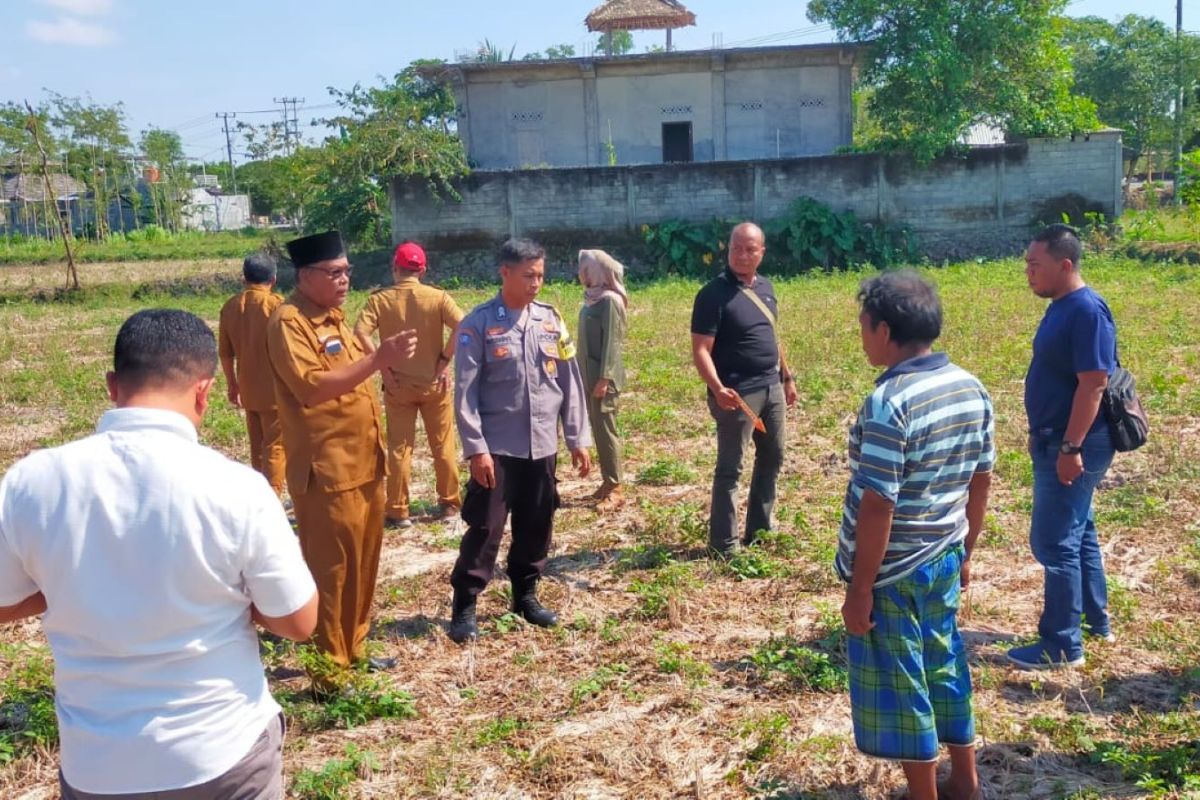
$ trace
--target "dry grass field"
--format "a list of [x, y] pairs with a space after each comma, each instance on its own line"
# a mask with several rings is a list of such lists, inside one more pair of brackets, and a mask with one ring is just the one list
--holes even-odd
[[[562, 508], [543, 597], [565, 623], [552, 632], [532, 628], [507, 613], [507, 583], [497, 580], [480, 601], [482, 636], [473, 646], [457, 647], [445, 635], [457, 531], [432, 522], [386, 535], [372, 640], [378, 653], [398, 657], [400, 668], [381, 679], [360, 675], [357, 693], [323, 707], [308, 699], [304, 677], [288, 677], [309, 654], [278, 642], [263, 645], [275, 692], [290, 716], [285, 761], [290, 796], [301, 798], [889, 798], [902, 781], [898, 768], [855, 753], [844, 681], [840, 590], [830, 568], [845, 481], [845, 431], [875, 374], [859, 352], [854, 294], [860, 274], [835, 274], [778, 281], [785, 346], [798, 372], [800, 401], [791, 412], [775, 534], [727, 564], [702, 555], [714, 443], [702, 387], [689, 362], [688, 321], [696, 283], [671, 281], [635, 287], [627, 352], [630, 385], [621, 402], [630, 500], [622, 510], [601, 516], [582, 500], [597, 484], [579, 480], [560, 462]], [[1042, 303], [1028, 292], [1017, 260], [961, 265], [928, 271], [941, 287], [947, 323], [941, 346], [988, 385], [996, 403], [1000, 454], [992, 504], [961, 623], [970, 645], [980, 740], [980, 769], [988, 798], [1189, 797], [1200, 790], [1200, 627], [1196, 626], [1200, 572], [1200, 273], [1194, 268], [1097, 259], [1084, 274], [1109, 301], [1119, 322], [1123, 361], [1137, 376], [1155, 428], [1147, 448], [1117, 458], [1097, 502], [1118, 641], [1088, 645], [1086, 667], [1046, 675], [1006, 667], [1003, 651], [1035, 630], [1042, 576], [1027, 548], [1031, 464], [1025, 451], [1021, 382]], [[131, 311], [154, 304], [185, 307], [213, 322], [224, 296], [203, 286], [215, 263], [189, 265], [173, 292], [167, 265], [85, 269], [86, 292], [68, 300], [24, 297], [48, 268], [0, 269], [0, 468], [38, 447], [86, 434], [106, 405], [102, 380], [116, 328]], [[55, 797], [56, 763], [48, 654], [37, 620], [0, 628], [0, 798]], [[241, 421], [220, 393], [201, 438], [237, 459], [248, 456]], [[578, 287], [553, 283], [543, 294], [572, 320], [581, 298]], [[433, 508], [432, 471], [418, 443], [415, 496]], [[465, 307], [489, 295], [489, 289], [456, 292]], [[356, 313], [366, 293], [354, 292], [349, 308]]]

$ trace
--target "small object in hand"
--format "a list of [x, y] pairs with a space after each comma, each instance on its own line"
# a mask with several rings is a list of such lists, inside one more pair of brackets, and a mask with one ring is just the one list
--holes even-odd
[[739, 406], [751, 421], [755, 430], [762, 433], [766, 433], [766, 429], [765, 425], [762, 421], [751, 409], [741, 396], [735, 393]]

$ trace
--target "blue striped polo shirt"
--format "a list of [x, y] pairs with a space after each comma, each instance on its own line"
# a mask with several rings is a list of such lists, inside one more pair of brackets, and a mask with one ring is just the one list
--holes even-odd
[[864, 490], [870, 489], [894, 504], [893, 524], [886, 553], [874, 586], [890, 585], [965, 539], [967, 532], [966, 506], [968, 485], [975, 473], [991, 471], [995, 459], [993, 407], [987, 391], [973, 375], [950, 363], [946, 353], [936, 353], [903, 361], [879, 376], [875, 390], [867, 397], [850, 432], [848, 445], [851, 476], [846, 493], [835, 566], [843, 581], [851, 580], [859, 509]]

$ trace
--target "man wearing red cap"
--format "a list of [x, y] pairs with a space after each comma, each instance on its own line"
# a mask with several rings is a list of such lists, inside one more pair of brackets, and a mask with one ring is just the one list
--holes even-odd
[[385, 338], [405, 329], [417, 330], [417, 348], [414, 356], [399, 367], [382, 371], [387, 414], [389, 469], [386, 512], [390, 524], [400, 527], [411, 527], [409, 487], [412, 452], [418, 411], [422, 418], [434, 462], [439, 506], [438, 517], [445, 520], [455, 517], [461, 507], [460, 488], [453, 428], [453, 412], [447, 370], [454, 353], [453, 331], [465, 315], [446, 291], [421, 283], [427, 264], [426, 254], [418, 244], [407, 242], [397, 246], [393, 260], [394, 285], [371, 294], [353, 330], [367, 353], [374, 350], [373, 333]]

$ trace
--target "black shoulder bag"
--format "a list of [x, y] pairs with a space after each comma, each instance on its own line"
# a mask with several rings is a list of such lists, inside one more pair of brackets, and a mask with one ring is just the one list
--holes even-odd
[[1110, 376], [1102, 398], [1101, 409], [1107, 421], [1115, 450], [1119, 452], [1129, 452], [1137, 449], [1146, 443], [1149, 430], [1148, 417], [1137, 395], [1135, 378], [1130, 372], [1121, 366], [1118, 356], [1116, 367]]

